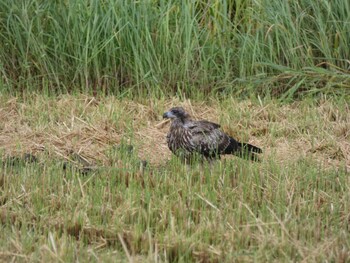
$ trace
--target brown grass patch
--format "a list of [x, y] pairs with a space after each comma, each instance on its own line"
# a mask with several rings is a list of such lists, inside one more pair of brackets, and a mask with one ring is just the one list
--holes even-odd
[[40, 156], [43, 152], [54, 158], [61, 158], [71, 160], [70, 154], [74, 152], [82, 156], [92, 163], [108, 164], [107, 150], [118, 145], [123, 140], [136, 145], [140, 159], [148, 159], [153, 165], [163, 164], [170, 158], [171, 154], [167, 147], [165, 139], [169, 124], [161, 119], [163, 112], [172, 106], [179, 105], [184, 107], [197, 119], [207, 119], [221, 124], [224, 130], [239, 140], [246, 141], [257, 145], [263, 149], [265, 159], [271, 156], [277, 156], [281, 163], [310, 157], [319, 161], [322, 165], [339, 167], [345, 163], [350, 170], [350, 112], [348, 104], [341, 110], [337, 105], [328, 101], [324, 101], [317, 106], [311, 106], [302, 102], [280, 106], [272, 103], [265, 105], [257, 105], [247, 101], [239, 102], [232, 99], [222, 102], [214, 100], [207, 102], [194, 102], [190, 100], [180, 101], [176, 99], [165, 101], [151, 101], [146, 104], [139, 103], [128, 100], [118, 100], [113, 97], [99, 98], [65, 95], [55, 99], [38, 95], [34, 95], [23, 102], [14, 97], [0, 97], [0, 150], [6, 156], [16, 156], [28, 153]]

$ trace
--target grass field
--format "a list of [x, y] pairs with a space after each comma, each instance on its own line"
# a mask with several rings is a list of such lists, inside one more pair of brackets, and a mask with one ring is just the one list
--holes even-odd
[[[0, 259], [4, 261], [35, 262], [41, 261], [182, 262], [296, 262], [313, 262], [317, 261], [346, 262], [350, 259], [350, 236], [349, 231], [350, 205], [350, 110], [347, 101], [340, 99], [305, 100], [288, 104], [262, 100], [239, 101], [229, 98], [219, 101], [214, 99], [206, 102], [174, 99], [170, 100], [133, 101], [106, 97], [96, 98], [83, 95], [64, 95], [57, 97], [28, 94], [20, 98], [7, 95], [0, 96], [0, 148], [3, 158], [0, 167], [1, 206]], [[261, 162], [252, 162], [233, 157], [226, 158], [210, 167], [203, 165], [185, 166], [169, 154], [165, 141], [165, 134], [169, 126], [161, 118], [163, 111], [174, 105], [182, 105], [197, 118], [204, 118], [221, 123], [224, 130], [238, 139], [256, 144], [264, 150]]]
[[[73, 0], [57, 1], [25, 0], [21, 1], [1, 0], [0, 8], [0, 261], [7, 262], [335, 262], [350, 262], [350, 3], [344, 0], [222, 0], [201, 1], [159, 0]], [[263, 149], [260, 163], [227, 156], [211, 165], [197, 163], [188, 167], [172, 156], [164, 139], [170, 124], [160, 117], [172, 106], [182, 106], [196, 118], [220, 123], [224, 131], [241, 141], [252, 143]]]

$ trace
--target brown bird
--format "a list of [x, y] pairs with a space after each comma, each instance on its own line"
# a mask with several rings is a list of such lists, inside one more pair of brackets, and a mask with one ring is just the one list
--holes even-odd
[[219, 159], [221, 155], [228, 154], [232, 154], [244, 158], [249, 158], [253, 160], [258, 160], [257, 153], [263, 153], [261, 149], [251, 144], [238, 142], [233, 138], [223, 132], [218, 124], [204, 120], [196, 121], [191, 119], [190, 115], [181, 107], [174, 107], [163, 114], [163, 118], [171, 118], [171, 126], [166, 138], [169, 149], [177, 156], [188, 161], [190, 161], [196, 154], [203, 157], [208, 160]]

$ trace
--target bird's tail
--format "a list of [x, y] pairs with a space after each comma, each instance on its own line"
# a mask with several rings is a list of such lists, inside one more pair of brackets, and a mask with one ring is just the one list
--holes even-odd
[[233, 154], [243, 158], [246, 158], [254, 160], [258, 160], [258, 158], [256, 154], [261, 153], [262, 153], [262, 150], [258, 147], [255, 146], [248, 143], [242, 143], [235, 140], [234, 138], [230, 137], [230, 143], [228, 147], [225, 150], [224, 154]]
[[246, 143], [240, 143], [241, 149], [245, 151], [247, 151], [253, 153], [262, 153], [262, 150], [260, 148], [250, 144]]

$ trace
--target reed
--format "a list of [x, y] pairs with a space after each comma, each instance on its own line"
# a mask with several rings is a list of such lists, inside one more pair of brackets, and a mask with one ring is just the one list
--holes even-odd
[[176, 93], [188, 96], [199, 94], [238, 93], [269, 94], [288, 97], [307, 92], [349, 90], [349, 83], [350, 7], [348, 1], [336, 0], [330, 2], [325, 0], [317, 1], [298, 0], [293, 2], [273, 0], [245, 1], [234, 0], [201, 2], [173, 0], [163, 1], [89, 0], [46, 1], [33, 0], [17, 1], [5, 0], [0, 2], [0, 73], [0, 89], [12, 91], [30, 90], [51, 93], [80, 92], [113, 94], [121, 96], [132, 95], [171, 95]]

